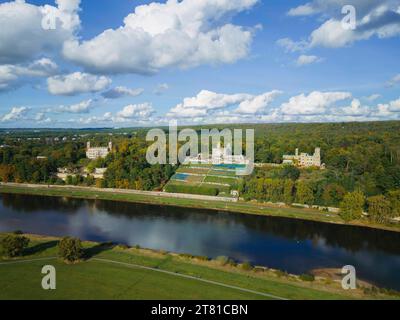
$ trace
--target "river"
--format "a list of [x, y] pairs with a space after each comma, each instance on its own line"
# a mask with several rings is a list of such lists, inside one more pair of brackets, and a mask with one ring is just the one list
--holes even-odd
[[19, 230], [29, 233], [57, 236], [74, 236], [86, 240], [102, 242], [112, 242], [180, 253], [186, 253], [211, 257], [227, 256], [237, 261], [247, 261], [253, 264], [282, 270], [296, 274], [304, 273], [316, 268], [341, 268], [345, 265], [352, 265], [356, 267], [358, 277], [380, 286], [400, 290], [400, 233], [352, 226], [346, 226], [283, 218], [259, 216], [204, 210], [157, 206], [100, 200], [91, 200], [24, 195], [0, 194], [0, 232], [7, 232]]

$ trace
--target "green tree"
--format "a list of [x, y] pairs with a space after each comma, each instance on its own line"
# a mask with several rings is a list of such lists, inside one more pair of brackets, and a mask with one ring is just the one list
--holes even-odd
[[329, 184], [325, 186], [322, 197], [325, 204], [330, 205], [338, 205], [343, 199], [346, 193], [346, 191], [342, 186], [335, 184]]
[[95, 184], [96, 188], [105, 188], [106, 186], [105, 180], [103, 179], [96, 179]]
[[86, 186], [93, 186], [95, 184], [95, 180], [94, 176], [90, 175], [88, 175], [88, 176], [84, 178], [84, 182]]
[[15, 167], [11, 165], [0, 165], [0, 180], [3, 182], [7, 183], [13, 180], [13, 175], [15, 172]]
[[312, 205], [314, 202], [314, 196], [313, 191], [309, 184], [308, 183], [303, 181], [299, 181], [296, 186], [296, 198], [299, 203], [303, 204]]
[[58, 246], [59, 250], [59, 256], [63, 259], [68, 262], [75, 262], [79, 260], [83, 257], [83, 250], [82, 245], [80, 239], [68, 237], [65, 237], [60, 241]]
[[285, 165], [281, 171], [280, 174], [281, 178], [286, 179], [290, 179], [294, 181], [298, 180], [300, 176], [300, 171], [297, 167], [290, 165]]
[[393, 217], [399, 217], [400, 215], [400, 190], [397, 190], [393, 191], [389, 191], [388, 196], [388, 200], [390, 201], [391, 207], [392, 212], [391, 213]]
[[284, 186], [284, 190], [283, 199], [286, 204], [290, 204], [293, 203], [294, 185], [295, 185], [293, 181], [291, 180], [285, 180]]
[[379, 223], [383, 223], [387, 221], [390, 219], [392, 210], [390, 201], [386, 199], [384, 195], [378, 195], [380, 196], [375, 196], [367, 198], [368, 210], [369, 216], [372, 221]]
[[340, 216], [346, 221], [351, 221], [356, 219], [361, 218], [363, 211], [365, 203], [365, 198], [364, 194], [358, 191], [350, 193], [349, 193], [345, 195], [343, 200], [340, 205]]
[[68, 185], [72, 185], [73, 183], [73, 179], [71, 175], [68, 175], [66, 178], [66, 184]]
[[23, 236], [19, 235], [7, 235], [2, 239], [1, 244], [4, 254], [9, 257], [16, 257], [22, 255], [24, 249], [28, 247], [30, 240], [27, 238]]

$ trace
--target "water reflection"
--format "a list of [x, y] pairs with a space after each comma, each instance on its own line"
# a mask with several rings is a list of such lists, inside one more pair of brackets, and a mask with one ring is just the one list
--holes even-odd
[[356, 266], [359, 275], [380, 285], [400, 289], [400, 275], [397, 274], [400, 269], [400, 234], [364, 228], [334, 225], [280, 218], [271, 218], [213, 211], [143, 205], [119, 202], [3, 194], [0, 198], [0, 231], [9, 231], [21, 229], [27, 232], [59, 236], [70, 235], [93, 241], [111, 241], [151, 248], [212, 257], [225, 255], [241, 261], [249, 261], [255, 264], [286, 270], [293, 273], [302, 273], [314, 268], [329, 267], [341, 267], [347, 263]]

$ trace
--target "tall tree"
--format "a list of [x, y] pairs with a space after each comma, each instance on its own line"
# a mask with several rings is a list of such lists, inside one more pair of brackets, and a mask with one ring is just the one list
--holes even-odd
[[294, 182], [291, 180], [285, 180], [284, 187], [283, 201], [287, 204], [291, 204], [293, 202], [294, 190]]
[[350, 221], [361, 218], [363, 211], [365, 203], [365, 198], [364, 194], [358, 191], [354, 192], [353, 192], [346, 194], [343, 200], [340, 205], [340, 216], [346, 221]]
[[380, 196], [375, 196], [367, 198], [368, 210], [369, 218], [373, 221], [379, 223], [384, 223], [388, 221], [390, 219], [392, 210], [390, 201], [386, 199], [384, 195], [378, 195]]
[[312, 205], [314, 202], [314, 197], [313, 190], [309, 184], [307, 182], [303, 181], [298, 181], [296, 185], [296, 201], [297, 201], [302, 204]]
[[388, 199], [390, 202], [392, 213], [391, 211], [393, 217], [399, 217], [400, 215], [400, 190], [396, 190], [394, 191], [390, 191], [388, 194]]

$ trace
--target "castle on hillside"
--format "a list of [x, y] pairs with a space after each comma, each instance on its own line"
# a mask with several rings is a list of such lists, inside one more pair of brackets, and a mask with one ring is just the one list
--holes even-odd
[[187, 157], [184, 164], [211, 164], [215, 165], [224, 164], [234, 164], [247, 165], [250, 161], [242, 155], [233, 155], [232, 148], [230, 144], [225, 147], [221, 147], [221, 142], [217, 146], [212, 149], [212, 155], [199, 154], [195, 157]]
[[100, 158], [105, 158], [112, 150], [112, 148], [113, 146], [111, 141], [109, 142], [108, 147], [98, 147], [92, 148], [91, 145], [90, 141], [87, 142], [87, 147], [86, 154], [87, 158], [93, 160]]
[[283, 164], [295, 165], [299, 167], [316, 167], [323, 168], [324, 166], [325, 165], [321, 163], [321, 150], [320, 148], [316, 148], [314, 154], [312, 155], [306, 154], [308, 153], [303, 153], [299, 154], [299, 149], [297, 148], [295, 152], [295, 155], [284, 155], [283, 158]]
[[211, 160], [212, 164], [246, 164], [246, 160], [244, 156], [242, 155], [233, 155], [233, 152], [231, 144], [226, 144], [228, 145], [224, 148], [221, 147], [221, 143], [219, 143], [216, 147], [212, 149], [212, 155]]

